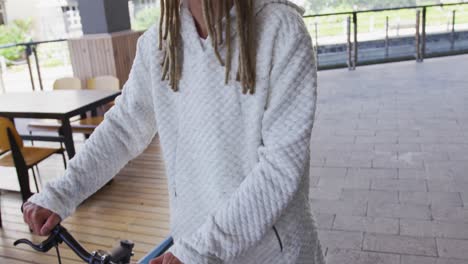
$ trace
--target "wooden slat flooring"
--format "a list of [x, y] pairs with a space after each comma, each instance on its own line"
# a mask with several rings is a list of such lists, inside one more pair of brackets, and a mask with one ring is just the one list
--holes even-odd
[[[121, 239], [128, 239], [135, 242], [135, 262], [153, 248], [164, 240], [169, 234], [169, 210], [166, 178], [164, 164], [158, 138], [156, 137], [154, 141], [142, 155], [128, 164], [114, 179], [112, 184], [103, 188], [83, 203], [72, 217], [65, 220], [63, 224], [82, 245], [90, 251], [100, 249], [109, 250]], [[19, 264], [29, 263], [48, 264], [57, 262], [55, 250], [45, 253], [37, 253], [25, 245], [14, 247], [13, 243], [16, 239], [27, 238], [39, 243], [46, 238], [32, 235], [24, 222], [20, 211], [21, 199], [19, 193], [12, 191], [3, 191], [1, 197], [1, 210], [3, 221], [3, 227], [0, 231], [0, 263]], [[60, 175], [64, 169], [59, 156], [40, 166], [41, 174], [48, 180], [47, 175]], [[60, 248], [63, 263], [82, 263], [74, 253], [63, 244]], [[12, 175], [8, 175], [8, 179], [12, 179]], [[0, 174], [6, 174], [4, 170]]]

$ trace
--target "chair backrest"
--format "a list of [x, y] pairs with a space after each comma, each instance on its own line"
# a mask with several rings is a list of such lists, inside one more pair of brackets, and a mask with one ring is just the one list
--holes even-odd
[[113, 76], [99, 76], [88, 80], [87, 84], [87, 88], [90, 89], [99, 89], [116, 90], [120, 90], [120, 83], [119, 79]]
[[5, 152], [10, 150], [10, 145], [7, 130], [9, 127], [13, 134], [17, 144], [21, 149], [23, 146], [23, 141], [17, 131], [13, 123], [9, 119], [2, 117], [0, 117], [0, 153], [5, 153]]
[[56, 79], [53, 85], [53, 89], [56, 90], [77, 90], [82, 89], [82, 87], [81, 80], [75, 77], [66, 77], [64, 78]]

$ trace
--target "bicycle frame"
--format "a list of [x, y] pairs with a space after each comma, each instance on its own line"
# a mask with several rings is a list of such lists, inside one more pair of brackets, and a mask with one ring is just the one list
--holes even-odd
[[158, 246], [155, 248], [149, 253], [142, 258], [138, 263], [139, 264], [149, 264], [150, 260], [151, 260], [160, 256], [166, 252], [173, 244], [173, 239], [172, 237], [168, 237]]

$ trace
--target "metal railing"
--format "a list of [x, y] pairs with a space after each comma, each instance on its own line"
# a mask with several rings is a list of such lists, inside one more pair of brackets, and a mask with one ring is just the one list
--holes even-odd
[[[308, 15], [304, 16], [304, 20], [309, 24], [309, 29], [316, 46], [319, 70], [347, 67], [353, 71], [357, 66], [406, 60], [415, 60], [421, 63], [425, 58], [468, 53], [468, 14], [468, 9], [459, 16], [455, 7], [468, 6], [468, 1], [459, 3], [439, 4], [366, 10]], [[44, 89], [43, 80], [37, 50], [38, 46], [46, 43], [65, 42], [66, 38], [56, 40], [12, 44], [0, 46], [0, 49], [23, 46], [27, 63], [32, 90]], [[383, 36], [375, 38], [379, 34], [370, 32], [366, 33], [361, 29], [365, 23], [364, 14], [375, 14], [383, 12], [392, 12], [414, 10], [410, 23], [407, 21], [402, 24], [399, 18], [395, 27], [390, 24], [390, 16], [386, 14], [383, 24]], [[448, 17], [445, 32], [429, 33], [427, 25], [431, 22], [429, 14], [432, 8], [448, 8], [454, 8]], [[330, 34], [325, 37], [329, 39], [328, 43], [322, 41], [320, 29], [328, 26], [329, 30], [338, 34]], [[343, 23], [334, 28], [332, 22], [318, 23], [321, 18], [332, 18]], [[439, 42], [442, 38], [447, 45], [443, 49], [433, 47], [432, 42]], [[465, 20], [464, 28], [457, 29], [456, 17]], [[33, 66], [30, 56], [34, 56], [36, 74], [33, 73]], [[145, 0], [145, 4], [151, 5], [152, 0]], [[2, 86], [2, 75], [0, 70], [0, 86]], [[395, 31], [395, 37], [390, 36], [391, 31]], [[38, 86], [34, 78], [35, 74], [38, 80]], [[432, 50], [428, 53], [428, 45]], [[374, 28], [373, 24], [368, 27]]]
[[[390, 62], [414, 59], [421, 63], [425, 58], [468, 53], [468, 22], [466, 31], [456, 31], [456, 16], [457, 12], [455, 9], [450, 11], [451, 14], [450, 23], [447, 23], [447, 32], [443, 33], [431, 34], [431, 38], [446, 39], [449, 44], [448, 48], [435, 50], [431, 52], [427, 51], [428, 43], [428, 11], [433, 8], [440, 8], [457, 7], [468, 5], [468, 2], [425, 5], [401, 7], [356, 11], [329, 13], [304, 16], [305, 21], [316, 20], [311, 25], [309, 22], [309, 29], [314, 40], [318, 55], [318, 59], [319, 69], [326, 69], [347, 67], [351, 70], [355, 70], [357, 65], [363, 65]], [[388, 33], [392, 28], [389, 22], [390, 18], [388, 15], [385, 17], [383, 38], [358, 41], [360, 34], [359, 29], [361, 26], [359, 16], [365, 14], [396, 11], [407, 11], [409, 10], [415, 10], [413, 23], [402, 25], [399, 21], [396, 29], [396, 37], [392, 39]], [[325, 17], [332, 18], [341, 18], [345, 25], [345, 35], [343, 43], [319, 43], [320, 27], [325, 25], [319, 23], [318, 20]], [[359, 54], [366, 51], [365, 46], [378, 46], [380, 51], [374, 58], [364, 58], [363, 54]], [[397, 45], [393, 44], [395, 40], [410, 42], [402, 46], [401, 54], [392, 54], [391, 49]], [[335, 58], [334, 61], [321, 58], [332, 53], [336, 54], [341, 52], [341, 57]], [[402, 29], [412, 29], [414, 36], [400, 36]], [[467, 44], [458, 48], [454, 47], [458, 38], [466, 40]], [[341, 39], [338, 33], [328, 38], [330, 39]], [[371, 49], [366, 50], [376, 53], [376, 48]], [[333, 53], [327, 50], [333, 49]], [[408, 50], [413, 50], [409, 53], [408, 54]]]
[[[41, 70], [39, 58], [37, 48], [40, 45], [50, 43], [64, 42], [68, 40], [64, 39], [59, 39], [55, 40], [31, 42], [9, 44], [1, 46], [0, 45], [0, 49], [6, 49], [16, 47], [25, 47], [24, 51], [27, 64], [28, 68], [29, 76], [33, 92], [36, 90], [36, 86], [34, 78], [32, 62], [31, 61], [31, 56], [35, 57], [34, 58], [35, 64], [36, 74], [38, 78], [39, 87], [41, 91], [45, 89], [44, 88]], [[0, 79], [2, 79], [2, 76], [0, 76]], [[0, 75], [2, 74], [0, 71]], [[3, 83], [3, 79], [1, 82]]]

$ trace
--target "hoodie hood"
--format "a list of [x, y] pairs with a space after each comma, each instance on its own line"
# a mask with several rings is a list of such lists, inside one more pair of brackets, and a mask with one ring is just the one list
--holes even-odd
[[257, 14], [264, 8], [269, 5], [286, 5], [291, 7], [295, 9], [302, 16], [305, 12], [304, 8], [303, 8], [292, 2], [287, 0], [254, 0], [255, 2], [255, 13]]

